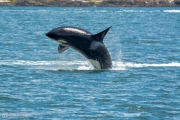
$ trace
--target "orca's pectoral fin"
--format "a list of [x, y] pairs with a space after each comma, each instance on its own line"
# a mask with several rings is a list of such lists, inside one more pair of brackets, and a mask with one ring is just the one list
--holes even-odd
[[109, 30], [111, 27], [110, 25], [110, 27], [103, 31], [99, 33], [92, 36], [94, 40], [96, 40], [102, 42], [103, 42], [103, 40], [106, 34]]
[[64, 46], [60, 44], [59, 44], [58, 48], [58, 52], [61, 53], [68, 49], [69, 47], [68, 46]]

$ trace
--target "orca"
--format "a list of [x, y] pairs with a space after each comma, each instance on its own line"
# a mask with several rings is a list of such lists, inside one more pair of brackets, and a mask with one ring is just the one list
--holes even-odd
[[112, 68], [112, 62], [110, 54], [107, 49], [103, 42], [104, 37], [111, 27], [108, 28], [103, 31], [96, 34], [92, 34], [89, 32], [83, 29], [77, 27], [67, 26], [64, 26], [60, 27], [53, 29], [47, 33], [46, 32], [46, 36], [58, 43], [59, 43], [58, 49], [59, 53], [61, 53], [65, 51], [69, 48], [72, 48], [79, 52], [88, 59], [95, 69], [101, 70], [110, 69]]

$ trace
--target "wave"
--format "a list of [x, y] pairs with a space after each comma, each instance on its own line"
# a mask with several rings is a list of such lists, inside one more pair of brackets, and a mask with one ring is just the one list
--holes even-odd
[[151, 67], [180, 67], [180, 63], [176, 62], [166, 63], [159, 63], [161, 64], [153, 63], [152, 64], [146, 63], [141, 64], [143, 63], [133, 63], [119, 62], [114, 62], [113, 65], [113, 69], [117, 70], [115, 69], [119, 70], [119, 68], [126, 68], [124, 69], [129, 68], [136, 68]]
[[53, 70], [94, 70], [92, 69], [94, 68], [89, 66], [87, 61], [72, 61], [74, 62], [68, 61], [37, 61], [21, 60], [1, 60], [0, 62], [0, 66], [28, 66], [28, 69], [36, 69]]
[[162, 12], [159, 10], [117, 10], [114, 12], [119, 12], [132, 13], [142, 13], [147, 12], [145, 13], [150, 13], [155, 12], [153, 13], [158, 12]]
[[[28, 66], [28, 69], [36, 69], [53, 70], [94, 70], [91, 64], [86, 61], [52, 61], [37, 61], [19, 60], [1, 60], [0, 62], [0, 66]], [[125, 70], [129, 68], [135, 68], [152, 67], [180, 67], [180, 63], [176, 62], [166, 63], [159, 63], [161, 64], [155, 63], [150, 64], [148, 63], [134, 63], [130, 62], [114, 61], [113, 64], [113, 66], [111, 70]]]
[[[115, 10], [115, 12], [120, 13], [153, 13], [162, 12], [161, 10]], [[32, 10], [28, 9], [23, 9], [21, 10], [0, 10], [2, 12], [32, 12], [36, 11], [37, 12], [44, 13], [48, 12], [48, 13], [51, 11], [47, 10], [40, 10], [36, 9]], [[76, 9], [72, 12], [79, 13], [90, 12], [91, 12], [90, 10]], [[180, 10], [164, 10], [163, 12], [172, 13], [180, 13]], [[104, 13], [109, 11], [106, 10], [98, 10], [94, 12], [98, 13]], [[71, 12], [73, 11], [71, 10], [64, 9], [61, 11], [66, 12]], [[57, 10], [53, 10], [54, 12], [58, 12]]]
[[[162, 12], [161, 10], [118, 10], [114, 12], [119, 12], [132, 13], [153, 13]], [[164, 10], [163, 12], [174, 13], [180, 13], [180, 10]]]
[[173, 13], [180, 13], [180, 10], [164, 10], [164, 12]]

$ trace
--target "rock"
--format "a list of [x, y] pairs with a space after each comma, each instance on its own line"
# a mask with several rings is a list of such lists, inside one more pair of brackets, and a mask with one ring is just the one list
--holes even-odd
[[174, 2], [176, 5], [180, 5], [180, 0], [174, 0]]

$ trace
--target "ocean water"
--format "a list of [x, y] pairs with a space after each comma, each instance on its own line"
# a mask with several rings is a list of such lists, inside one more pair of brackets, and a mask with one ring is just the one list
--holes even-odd
[[[105, 7], [0, 7], [0, 119], [93, 119], [167, 119], [176, 120], [180, 119], [180, 8], [137, 8]], [[110, 26], [112, 27], [106, 36], [104, 42], [110, 52], [113, 62], [113, 68], [110, 70], [94, 70], [89, 64], [84, 57], [75, 50], [71, 49], [60, 54], [57, 51], [58, 44], [46, 37], [45, 34], [52, 29], [60, 26], [76, 26], [87, 30], [95, 34], [105, 29]]]

